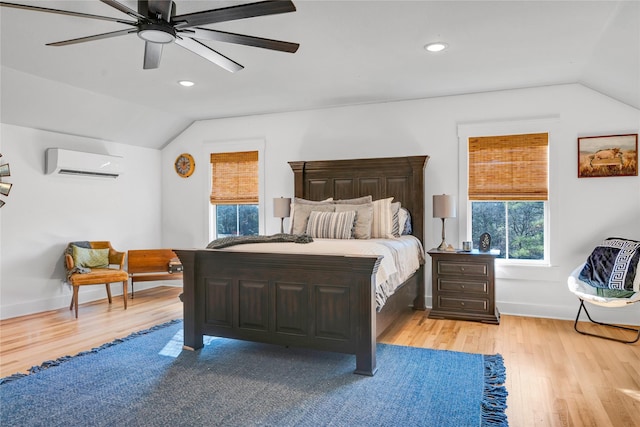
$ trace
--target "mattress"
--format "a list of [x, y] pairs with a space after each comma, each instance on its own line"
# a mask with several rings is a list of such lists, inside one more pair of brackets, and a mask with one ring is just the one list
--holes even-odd
[[369, 255], [383, 256], [375, 277], [376, 291], [376, 305], [378, 312], [387, 300], [403, 282], [419, 269], [420, 265], [424, 263], [424, 250], [419, 239], [410, 235], [404, 235], [399, 238], [391, 239], [323, 239], [315, 238], [313, 242], [304, 244], [286, 242], [282, 243], [253, 243], [227, 247], [224, 251], [271, 253], [356, 256]]

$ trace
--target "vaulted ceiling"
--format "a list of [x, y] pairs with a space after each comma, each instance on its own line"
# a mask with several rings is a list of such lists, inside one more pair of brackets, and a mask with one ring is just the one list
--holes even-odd
[[[294, 0], [297, 12], [230, 21], [206, 26], [219, 30], [299, 43], [301, 48], [294, 54], [213, 41], [204, 43], [246, 67], [233, 74], [174, 44], [165, 45], [159, 69], [143, 70], [144, 41], [134, 34], [61, 47], [51, 47], [44, 44], [126, 28], [122, 24], [4, 7], [0, 8], [1, 64], [1, 122], [159, 149], [196, 120], [492, 91], [572, 83], [582, 84], [640, 110], [640, 1], [332, 1]], [[18, 3], [128, 19], [127, 15], [97, 0], [69, 1], [13, 0]], [[250, 2], [175, 0], [178, 15]], [[450, 45], [447, 50], [433, 54], [423, 49], [427, 43], [440, 40]], [[180, 80], [193, 80], [194, 86], [187, 89], [176, 84]], [[130, 8], [137, 9], [136, 1], [120, 1]]]

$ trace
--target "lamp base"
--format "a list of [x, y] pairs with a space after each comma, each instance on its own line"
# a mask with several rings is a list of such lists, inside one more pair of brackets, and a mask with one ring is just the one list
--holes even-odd
[[438, 246], [437, 250], [442, 251], [443, 251], [447, 250], [448, 246], [445, 240], [445, 218], [441, 218], [442, 222], [442, 241], [440, 245]]
[[445, 241], [444, 239], [441, 244], [437, 247], [437, 250], [442, 251], [446, 251], [449, 246]]

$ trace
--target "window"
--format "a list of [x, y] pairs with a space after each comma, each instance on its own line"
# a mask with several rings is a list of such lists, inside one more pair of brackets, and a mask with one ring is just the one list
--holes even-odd
[[258, 166], [258, 151], [246, 151], [248, 152], [211, 153], [212, 176], [210, 202], [214, 208], [212, 221], [215, 232], [215, 238], [236, 235], [259, 235], [259, 226], [258, 187], [259, 183]]
[[470, 217], [472, 241], [477, 242], [481, 233], [488, 232], [492, 238], [491, 248], [500, 250], [500, 258], [523, 260], [545, 260], [548, 188], [548, 133], [543, 133], [532, 134], [474, 137], [468, 138], [468, 199], [470, 203]]

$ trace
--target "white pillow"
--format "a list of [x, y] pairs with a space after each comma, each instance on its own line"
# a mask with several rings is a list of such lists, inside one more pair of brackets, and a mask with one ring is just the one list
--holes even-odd
[[371, 230], [371, 238], [394, 238], [392, 233], [393, 225], [393, 215], [391, 207], [392, 197], [373, 201], [373, 218]]
[[312, 211], [309, 216], [306, 233], [314, 238], [341, 239], [351, 239], [355, 220], [356, 212], [352, 210], [341, 212], [324, 212]]

